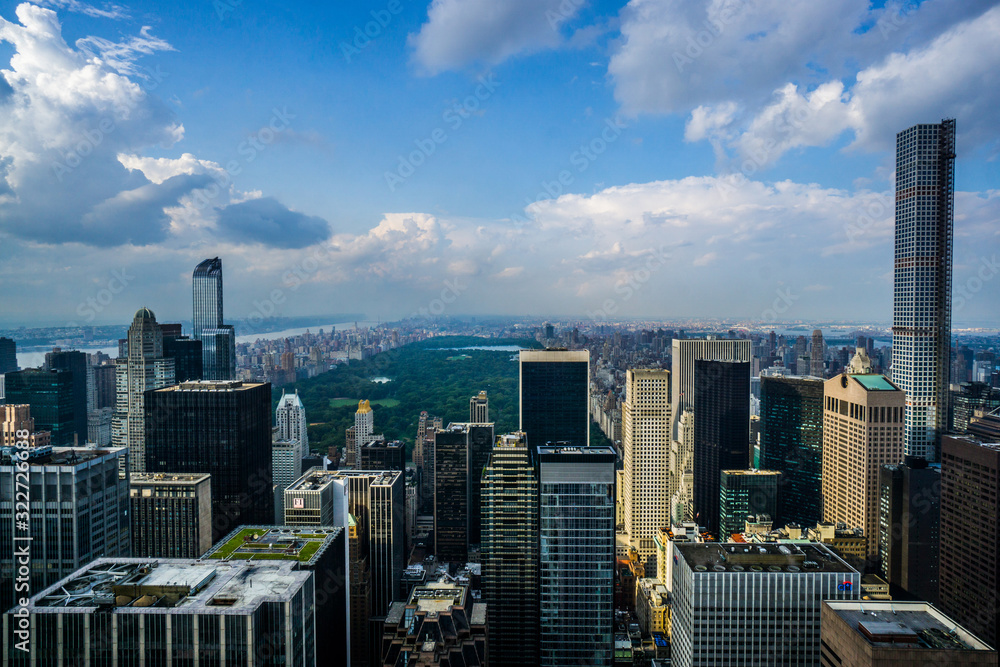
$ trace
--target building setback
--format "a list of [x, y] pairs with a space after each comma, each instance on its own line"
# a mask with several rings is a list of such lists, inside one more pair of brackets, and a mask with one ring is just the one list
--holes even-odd
[[491, 664], [487, 635], [487, 603], [474, 601], [468, 587], [450, 583], [435, 582], [414, 588], [407, 603], [397, 602], [393, 604], [386, 621], [381, 650], [382, 658], [377, 664], [383, 667], [406, 667], [411, 665], [481, 667]]
[[146, 558], [198, 558], [212, 547], [211, 497], [211, 477], [204, 474], [130, 473], [129, 503], [132, 526], [132, 556]]

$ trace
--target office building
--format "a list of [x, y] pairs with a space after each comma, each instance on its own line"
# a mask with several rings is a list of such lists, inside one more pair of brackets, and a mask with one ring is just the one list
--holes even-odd
[[499, 436], [482, 478], [482, 541], [481, 552], [483, 600], [491, 611], [489, 631], [490, 662], [497, 665], [533, 665], [538, 663], [539, 619], [538, 577], [539, 557], [538, 532], [538, 479], [523, 432]]
[[542, 350], [521, 350], [519, 354], [519, 397], [520, 431], [526, 434], [528, 445], [533, 448], [548, 443], [567, 442], [575, 446], [589, 446], [590, 417], [589, 412], [589, 383], [590, 369], [589, 350], [546, 349]]
[[0, 444], [5, 448], [15, 448], [19, 441], [24, 441], [25, 437], [19, 437], [17, 433], [27, 431], [28, 435], [27, 439], [29, 448], [33, 449], [51, 446], [51, 437], [49, 431], [36, 431], [34, 419], [31, 415], [31, 407], [26, 404], [7, 404], [2, 406], [0, 414], [3, 418], [0, 424]]
[[379, 436], [360, 446], [360, 461], [357, 469], [369, 471], [378, 470], [405, 472], [405, 444], [401, 441], [386, 441], [383, 437]]
[[212, 547], [211, 479], [209, 474], [130, 473], [129, 504], [131, 520], [132, 556], [142, 558], [198, 558]]
[[177, 382], [195, 381], [204, 379], [203, 366], [204, 362], [203, 345], [200, 340], [182, 335], [180, 324], [162, 324], [161, 329], [163, 336], [163, 356], [174, 360], [175, 378]]
[[[678, 427], [681, 417], [686, 410], [694, 410], [698, 386], [695, 379], [695, 360], [708, 360], [728, 362], [743, 362], [750, 363], [752, 359], [751, 340], [689, 339], [674, 339], [672, 343], [671, 378], [671, 412], [673, 423], [673, 439], [679, 439]], [[749, 378], [747, 382], [749, 393]]]
[[824, 402], [822, 496], [824, 522], [843, 523], [850, 528], [861, 528], [868, 538], [868, 558], [875, 561], [878, 551], [879, 505], [879, 471], [883, 465], [896, 464], [903, 460], [903, 425], [905, 398], [899, 387], [882, 375], [845, 373], [824, 382]]
[[308, 425], [304, 406], [297, 391], [293, 394], [286, 394], [283, 390], [276, 409], [277, 439], [282, 440], [297, 441], [302, 445], [303, 456], [309, 452]]
[[[31, 640], [31, 662], [59, 667], [83, 664], [108, 665], [177, 665], [181, 664], [250, 665], [282, 664], [291, 667], [311, 667], [317, 664], [314, 574], [283, 561], [203, 561], [183, 559], [104, 558], [90, 562], [30, 599], [27, 611], [33, 634]], [[4, 662], [12, 661], [18, 654], [13, 639], [16, 620], [12, 612], [4, 613]], [[323, 628], [322, 632], [335, 632], [337, 628]]]
[[880, 471], [879, 520], [878, 540], [882, 574], [891, 587], [893, 599], [918, 599], [938, 605], [941, 471], [940, 466], [929, 466], [925, 460], [906, 456], [904, 463], [883, 466]]
[[1000, 389], [981, 382], [973, 382], [971, 383], [962, 383], [957, 390], [951, 392], [951, 430], [957, 433], [965, 433], [978, 410], [988, 414], [1000, 408]]
[[[31, 415], [35, 421], [36, 428], [50, 432], [52, 446], [73, 446], [77, 441], [77, 422], [75, 414], [76, 407], [72, 373], [68, 371], [29, 369], [5, 374], [6, 402], [13, 405], [26, 404], [31, 406]], [[85, 444], [86, 428], [79, 440], [80, 445]]]
[[677, 560], [673, 570], [671, 622], [672, 634], [671, 659], [677, 667], [704, 667], [720, 665], [814, 666], [820, 661], [820, 607], [824, 600], [859, 600], [861, 575], [826, 547], [819, 544], [755, 544], [675, 543], [672, 551]]
[[[131, 550], [128, 507], [128, 480], [119, 477], [119, 459], [127, 456], [127, 450], [120, 448], [99, 449], [81, 448], [39, 447], [29, 450], [28, 469], [31, 530], [30, 593], [36, 593], [100, 556], [129, 556]], [[9, 451], [5, 451], [0, 459], [0, 483], [6, 502], [0, 503], [0, 525], [5, 527], [0, 533], [0, 607], [6, 610], [14, 604], [15, 551], [15, 524], [16, 503], [12, 502], [19, 473]]]
[[991, 646], [996, 647], [1000, 637], [997, 603], [1000, 598], [1000, 488], [1000, 445], [997, 439], [984, 440], [971, 435], [945, 436], [942, 441], [940, 519], [940, 556], [939, 599], [942, 610]]
[[622, 405], [624, 482], [618, 492], [624, 515], [624, 527], [631, 548], [635, 549], [644, 563], [656, 560], [655, 536], [658, 529], [669, 523], [669, 511], [670, 372], [666, 370], [630, 369], [626, 371], [626, 397]]
[[116, 363], [112, 362], [98, 365], [92, 367], [92, 372], [94, 380], [95, 399], [94, 408], [99, 409], [108, 408], [115, 409], [117, 401], [116, 370]]
[[947, 430], [950, 372], [952, 271], [954, 204], [955, 119], [947, 119], [938, 124], [918, 124], [897, 134], [892, 380], [905, 393], [906, 413], [904, 429], [904, 453], [933, 461], [939, 460], [941, 434]]
[[998, 664], [996, 651], [933, 606], [925, 602], [873, 601], [831, 601], [822, 603], [821, 618], [821, 667], [909, 667], [928, 665], [937, 667], [994, 666]]
[[192, 282], [193, 292], [193, 337], [202, 343], [203, 367], [203, 379], [208, 380], [226, 381], [235, 379], [235, 333], [233, 327], [224, 324], [223, 309], [223, 279], [221, 258], [205, 259], [194, 269]]
[[18, 367], [16, 355], [16, 344], [14, 340], [4, 337], [0, 337], [0, 376], [11, 372], [18, 371]]
[[87, 441], [87, 429], [89, 405], [88, 396], [88, 374], [89, 366], [86, 353], [78, 351], [64, 351], [56, 348], [51, 352], [46, 353], [44, 369], [48, 371], [65, 371], [70, 373], [72, 388], [72, 407], [73, 419], [72, 426], [75, 439], [66, 444], [84, 445]]
[[812, 338], [810, 356], [810, 375], [821, 379], [825, 377], [825, 347], [823, 335], [821, 330], [817, 329], [812, 332]]
[[350, 448], [349, 465], [358, 465], [360, 462], [360, 447], [370, 442], [374, 434], [374, 417], [372, 409], [368, 400], [361, 400], [355, 415], [355, 421], [353, 433], [353, 447]]
[[746, 470], [722, 470], [720, 481], [720, 524], [719, 535], [721, 541], [728, 541], [733, 534], [743, 533], [748, 516], [766, 515], [771, 518], [775, 515], [780, 495], [782, 472], [747, 468]]
[[610, 447], [538, 447], [536, 461], [539, 482], [540, 542], [539, 588], [540, 602], [540, 634], [539, 665], [550, 667], [576, 666], [581, 664], [610, 666], [612, 661], [614, 618], [615, 515], [614, 496], [616, 452]]
[[482, 667], [491, 664], [506, 664], [495, 662], [488, 647], [487, 626], [488, 603], [475, 601], [468, 587], [449, 582], [434, 582], [414, 588], [407, 602], [394, 602], [386, 619], [381, 652], [382, 658], [377, 664], [382, 667], [432, 666], [439, 665], [445, 666]]
[[749, 410], [750, 364], [745, 362], [730, 362], [698, 359], [693, 362], [696, 392], [694, 406], [694, 450], [693, 495], [695, 520], [712, 534], [717, 534], [719, 527], [720, 480], [722, 471], [749, 468]]
[[450, 424], [447, 428], [434, 432], [434, 474], [435, 482], [434, 505], [434, 552], [440, 561], [465, 563], [468, 559], [470, 514], [469, 473], [469, 429], [467, 424]]
[[467, 481], [469, 500], [469, 546], [480, 545], [482, 537], [482, 478], [484, 470], [488, 464], [495, 442], [495, 436], [494, 423], [471, 423], [465, 425], [468, 431], [469, 455], [469, 473]]
[[339, 526], [316, 527], [307, 532], [279, 524], [274, 526], [241, 526], [235, 529], [201, 558], [207, 562], [218, 560], [230, 563], [243, 561], [248, 563], [266, 561], [270, 564], [285, 562], [291, 563], [294, 570], [311, 572], [313, 576], [316, 627], [315, 642], [317, 664], [350, 664], [350, 621], [347, 591], [349, 587], [347, 529]]
[[88, 444], [99, 447], [103, 447], [110, 446], [112, 437], [112, 425], [114, 417], [114, 410], [111, 408], [99, 408], [88, 413], [87, 435], [86, 439]]
[[486, 423], [490, 422], [489, 418], [488, 399], [486, 391], [480, 391], [477, 396], [473, 396], [470, 400], [470, 412], [469, 423]]
[[271, 447], [272, 481], [274, 492], [274, 524], [282, 524], [284, 515], [284, 492], [287, 487], [302, 476], [303, 470], [303, 450], [300, 442], [296, 440], [287, 440], [273, 439]]
[[761, 397], [760, 468], [782, 472], [777, 516], [772, 516], [777, 525], [793, 523], [803, 526], [813, 525], [822, 520], [819, 490], [822, 484], [823, 432], [823, 408], [824, 382], [817, 377], [761, 377]]
[[166, 358], [163, 354], [162, 333], [156, 321], [154, 313], [147, 308], [141, 308], [136, 313], [129, 329], [125, 355], [116, 360], [116, 399], [115, 412], [112, 422], [112, 443], [116, 446], [128, 447], [130, 451], [130, 462], [133, 472], [147, 472], [146, 449], [146, 392], [172, 385], [175, 381], [174, 360]]
[[269, 524], [274, 520], [274, 498], [272, 485], [270, 385], [261, 383], [221, 382], [205, 380], [157, 389], [146, 394], [145, 415], [147, 462], [147, 472], [182, 473], [207, 473], [211, 475], [213, 540], [218, 540], [238, 525]]

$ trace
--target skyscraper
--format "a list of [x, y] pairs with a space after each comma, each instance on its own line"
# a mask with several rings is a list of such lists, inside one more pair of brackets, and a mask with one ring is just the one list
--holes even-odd
[[199, 558], [212, 547], [211, 477], [207, 474], [132, 473], [130, 477], [129, 504], [131, 520], [132, 556], [144, 558]]
[[163, 356], [174, 360], [176, 381], [181, 382], [203, 380], [203, 345], [201, 341], [181, 335], [181, 324], [167, 324], [160, 327], [163, 332]]
[[951, 391], [951, 429], [958, 433], [965, 433], [977, 409], [988, 413], [1000, 408], [1000, 388], [996, 388], [980, 382], [962, 382], [957, 391]]
[[817, 329], [812, 332], [812, 346], [810, 354], [810, 361], [811, 367], [810, 374], [815, 377], [821, 378], [825, 378], [825, 347], [823, 335], [821, 330]]
[[481, 482], [484, 470], [488, 464], [495, 442], [494, 423], [471, 423], [467, 425], [469, 436], [469, 472], [467, 480], [469, 499], [469, 545], [479, 545], [481, 541], [482, 513], [482, 486]]
[[434, 432], [434, 472], [435, 482], [434, 505], [434, 527], [435, 553], [441, 561], [465, 562], [468, 558], [469, 538], [469, 430], [467, 424], [450, 424], [447, 428]]
[[695, 400], [694, 405], [694, 446], [693, 501], [696, 521], [711, 533], [717, 533], [719, 526], [720, 479], [722, 470], [745, 469], [749, 467], [750, 379], [750, 364], [746, 362], [729, 362], [698, 359], [694, 363]]
[[14, 340], [4, 337], [0, 337], [0, 375], [18, 370], [16, 355], [16, 345]]
[[87, 440], [88, 390], [88, 363], [87, 356], [84, 352], [76, 351], [62, 351], [57, 348], [45, 354], [45, 369], [71, 372], [72, 391], [73, 429], [76, 438], [76, 444], [83, 445]]
[[146, 430], [145, 391], [162, 388], [173, 384], [175, 380], [174, 361], [163, 356], [162, 333], [151, 310], [142, 308], [136, 312], [128, 332], [126, 357], [116, 359], [116, 373], [117, 397], [114, 416], [112, 422], [112, 444], [128, 447], [132, 472], [143, 472], [147, 471], [145, 448]]
[[351, 463], [357, 466], [360, 462], [360, 448], [371, 440], [374, 433], [373, 411], [368, 400], [361, 400], [355, 415], [353, 456]]
[[940, 529], [940, 509], [941, 475], [940, 467], [927, 465], [925, 460], [906, 456], [904, 463], [883, 466], [880, 471], [879, 523], [878, 542], [883, 576], [890, 585], [893, 597], [898, 599], [900, 591], [920, 599], [938, 605]]
[[956, 124], [954, 119], [947, 119], [938, 124], [917, 124], [897, 135], [896, 172], [895, 241], [892, 380], [906, 395], [906, 415], [904, 432], [905, 454], [933, 461], [939, 460], [941, 435], [948, 427], [948, 413], [950, 370], [952, 269], [954, 211], [954, 171]]
[[483, 599], [490, 611], [489, 640], [491, 663], [499, 665], [533, 665], [538, 663], [538, 637], [539, 629], [538, 584], [539, 551], [538, 540], [538, 480], [523, 433], [499, 436], [482, 478], [482, 544], [481, 551]]
[[803, 526], [813, 526], [822, 520], [819, 490], [822, 484], [824, 382], [818, 378], [788, 377], [761, 377], [761, 407], [760, 468], [781, 471], [782, 475], [777, 516], [773, 517], [776, 527], [793, 523]]
[[679, 439], [678, 426], [685, 410], [693, 410], [696, 396], [695, 371], [695, 359], [734, 362], [752, 362], [751, 340], [687, 339], [674, 339], [672, 342], [671, 391], [673, 431], [672, 435], [673, 439]]
[[526, 434], [529, 446], [533, 448], [551, 442], [567, 442], [575, 446], [589, 446], [590, 417], [589, 412], [589, 350], [546, 349], [542, 350], [520, 350], [520, 366], [519, 387], [520, 430]]
[[615, 513], [614, 498], [616, 452], [610, 447], [538, 447], [537, 452], [540, 522], [540, 651], [538, 664], [547, 667], [566, 667], [584, 665], [610, 667], [612, 663], [614, 620]]
[[274, 521], [274, 498], [272, 485], [270, 384], [256, 383], [199, 381], [162, 388], [148, 393], [145, 410], [147, 472], [172, 473], [209, 473], [212, 481], [213, 541], [218, 540], [238, 525], [267, 525]]
[[480, 391], [477, 396], [473, 396], [470, 400], [470, 412], [469, 423], [485, 423], [489, 422], [489, 418], [488, 399], [486, 391]]
[[628, 369], [626, 373], [626, 396], [622, 408], [624, 482], [618, 493], [623, 505], [625, 530], [632, 548], [637, 550], [644, 563], [657, 554], [654, 539], [659, 528], [669, 524], [669, 454], [670, 432], [670, 372], [666, 370], [642, 369]]
[[371, 440], [361, 447], [361, 457], [356, 469], [371, 471], [377, 470], [405, 472], [405, 444], [401, 441], [386, 441], [382, 436]]
[[851, 374], [845, 373], [824, 382], [824, 401], [822, 499], [824, 521], [831, 523], [845, 523], [849, 529], [861, 528], [867, 540], [867, 558], [873, 561], [878, 553], [879, 503], [879, 471], [882, 465], [899, 463], [903, 458], [902, 434], [904, 409], [904, 396], [902, 391], [885, 377], [878, 374]]
[[16, 447], [17, 442], [26, 439], [18, 436], [18, 431], [26, 431], [30, 434], [27, 439], [31, 448], [51, 446], [51, 434], [47, 431], [35, 431], [35, 420], [31, 417], [30, 406], [26, 404], [7, 404], [0, 407], [0, 444], [4, 447]]
[[307, 428], [308, 424], [304, 406], [296, 390], [295, 394], [286, 394], [283, 389], [281, 398], [276, 409], [277, 437], [282, 440], [298, 441], [302, 445], [303, 456], [309, 452], [308, 432]]
[[720, 509], [719, 534], [721, 541], [729, 541], [733, 533], [743, 533], [748, 516], [766, 515], [773, 518], [775, 514], [780, 493], [779, 488], [782, 474], [777, 471], [748, 469], [744, 470], [725, 470], [721, 471], [719, 505]]
[[194, 338], [202, 342], [203, 366], [203, 375], [205, 380], [231, 380], [235, 378], [235, 333], [233, 327], [224, 324], [223, 313], [223, 279], [221, 258], [204, 259], [193, 271], [193, 330]]
[[[73, 374], [68, 371], [47, 371], [39, 369], [28, 369], [5, 374], [6, 394], [6, 402], [12, 405], [26, 404], [31, 406], [31, 414], [38, 429], [51, 432], [51, 444], [55, 446], [72, 446], [76, 444], [75, 415], [76, 403], [73, 382]], [[86, 428], [80, 437], [79, 445], [83, 444], [86, 438]]]

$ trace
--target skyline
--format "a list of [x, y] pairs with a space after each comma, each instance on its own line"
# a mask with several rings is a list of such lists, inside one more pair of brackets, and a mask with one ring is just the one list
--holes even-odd
[[[954, 325], [996, 324], [1000, 190], [997, 186], [1000, 8], [996, 2], [845, 3], [832, 7], [759, 1], [701, 3], [520, 0], [485, 13], [486, 0], [382, 3], [369, 7], [287, 8], [238, 2], [184, 3], [168, 16], [153, 3], [93, 6], [70, 0], [47, 0], [39, 4], [0, 2], [0, 116], [0, 281], [6, 289], [0, 325], [125, 324], [140, 306], [149, 306], [163, 322], [190, 318], [190, 270], [205, 257], [221, 256], [227, 264], [227, 319], [237, 322], [270, 307], [277, 316], [359, 311], [386, 322], [413, 315], [441, 300], [444, 315], [546, 315], [591, 318], [723, 318], [889, 322], [892, 311], [893, 164], [895, 135], [911, 125], [957, 118]], [[85, 305], [104, 290], [113, 297], [97, 311]]]

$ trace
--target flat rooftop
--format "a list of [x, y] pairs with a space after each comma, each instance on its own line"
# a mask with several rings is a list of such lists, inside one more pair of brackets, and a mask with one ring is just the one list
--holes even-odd
[[751, 476], [778, 476], [782, 474], [781, 471], [757, 469], [734, 469], [720, 471], [730, 476], [738, 476], [742, 475]]
[[313, 574], [306, 570], [295, 570], [293, 563], [280, 561], [264, 563], [237, 561], [230, 562], [177, 559], [102, 558], [96, 560], [33, 597], [27, 606], [30, 613], [90, 613], [100, 610], [126, 614], [212, 614], [245, 615], [258, 609], [263, 602], [289, 601]]
[[779, 573], [807, 573], [824, 572], [854, 573], [858, 572], [821, 543], [686, 543], [674, 543], [687, 565], [697, 573], [723, 573], [756, 572]]
[[136, 473], [134, 472], [130, 474], [130, 483], [133, 485], [162, 485], [166, 486], [187, 485], [196, 485], [211, 478], [210, 473]]
[[[110, 455], [117, 457], [125, 448], [121, 447], [106, 447], [100, 448], [78, 447], [47, 447], [52, 451], [45, 452], [46, 448], [34, 448], [43, 452], [37, 452], [27, 461], [31, 467], [40, 466], [62, 466], [73, 467]], [[9, 462], [3, 465], [11, 465]]]
[[902, 391], [884, 376], [880, 374], [850, 374], [849, 377], [859, 383], [867, 390], [872, 391]]
[[333, 526], [325, 527], [277, 526], [241, 526], [230, 533], [203, 555], [202, 559], [213, 559], [255, 561], [269, 560], [274, 561], [296, 561], [311, 565], [318, 561], [325, 550], [331, 546], [343, 528]]
[[200, 392], [245, 390], [261, 386], [264, 383], [246, 382], [242, 381], [206, 380], [201, 380], [197, 381], [189, 381], [155, 390], [158, 392]]
[[372, 485], [392, 485], [397, 478], [405, 473], [398, 471], [370, 471], [348, 470], [326, 470], [316, 467], [311, 469], [300, 478], [287, 487], [286, 491], [318, 491], [339, 479], [345, 479], [353, 477], [373, 477]]
[[418, 610], [428, 612], [445, 612], [453, 606], [464, 606], [464, 602], [468, 594], [468, 587], [460, 585], [442, 582], [433, 582], [423, 585], [415, 586], [410, 595], [409, 604], [417, 606]]
[[993, 651], [989, 646], [970, 633], [933, 606], [925, 602], [853, 601], [829, 601], [824, 603], [853, 630], [862, 636], [869, 645], [880, 648], [903, 648], [966, 651]]

